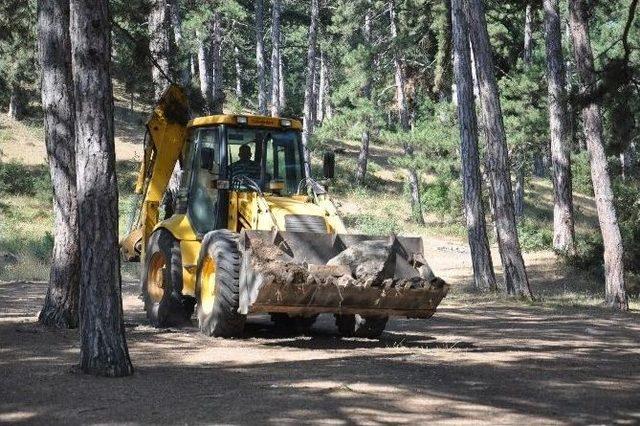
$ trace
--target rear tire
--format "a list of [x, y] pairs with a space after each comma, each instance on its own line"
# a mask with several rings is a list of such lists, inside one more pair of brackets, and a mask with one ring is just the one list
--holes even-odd
[[198, 321], [201, 332], [209, 336], [224, 337], [237, 337], [243, 334], [246, 315], [238, 314], [239, 302], [239, 275], [241, 263], [241, 255], [238, 248], [238, 235], [228, 230], [217, 230], [207, 233], [203, 239], [197, 266], [196, 285]]
[[344, 337], [357, 337], [374, 339], [380, 337], [386, 326], [389, 317], [384, 317], [362, 316], [358, 314], [352, 315], [345, 315], [335, 314], [335, 321], [339, 334]]
[[295, 335], [300, 334], [310, 334], [311, 328], [318, 317], [317, 314], [309, 316], [296, 315], [294, 316], [284, 313], [270, 313], [271, 320], [277, 329], [282, 332]]
[[194, 311], [192, 301], [182, 296], [182, 261], [179, 243], [167, 229], [160, 228], [151, 234], [145, 253], [145, 261], [142, 279], [142, 290], [146, 314], [152, 325], [159, 328], [185, 325], [190, 324], [190, 319]]

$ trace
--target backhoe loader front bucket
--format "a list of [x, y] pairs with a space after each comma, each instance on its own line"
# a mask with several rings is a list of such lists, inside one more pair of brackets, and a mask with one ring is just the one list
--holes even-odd
[[427, 318], [433, 315], [437, 307], [450, 288], [443, 280], [434, 276], [424, 258], [421, 238], [392, 236], [387, 237], [299, 232], [245, 230], [241, 233], [239, 245], [242, 256], [242, 266], [240, 274], [240, 313], [245, 314], [257, 312], [282, 313], [307, 316], [320, 313], [357, 314], [372, 316], [404, 316], [412, 318]]

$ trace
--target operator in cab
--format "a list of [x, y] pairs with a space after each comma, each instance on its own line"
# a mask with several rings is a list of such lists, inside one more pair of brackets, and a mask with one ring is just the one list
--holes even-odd
[[250, 146], [247, 144], [242, 144], [239, 149], [239, 160], [231, 164], [231, 170], [232, 178], [243, 175], [248, 177], [251, 179], [256, 180], [260, 179], [260, 167], [257, 162], [252, 160], [252, 154]]

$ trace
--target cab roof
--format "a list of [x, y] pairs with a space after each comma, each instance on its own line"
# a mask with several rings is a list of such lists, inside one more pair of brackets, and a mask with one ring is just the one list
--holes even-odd
[[228, 125], [248, 127], [262, 127], [287, 129], [302, 130], [302, 124], [299, 120], [284, 118], [252, 115], [219, 114], [221, 115], [213, 115], [194, 118], [188, 122], [187, 127], [189, 128], [224, 124]]

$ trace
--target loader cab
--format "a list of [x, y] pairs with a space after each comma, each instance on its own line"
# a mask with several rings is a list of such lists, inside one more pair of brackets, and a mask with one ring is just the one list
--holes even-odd
[[219, 115], [194, 119], [189, 124], [188, 139], [183, 148], [182, 157], [184, 171], [180, 190], [183, 207], [197, 233], [201, 234], [223, 227], [227, 220], [228, 200], [229, 190], [244, 192], [261, 192], [284, 196], [295, 195], [298, 186], [304, 175], [303, 155], [300, 132], [301, 128], [300, 121], [258, 116]]

